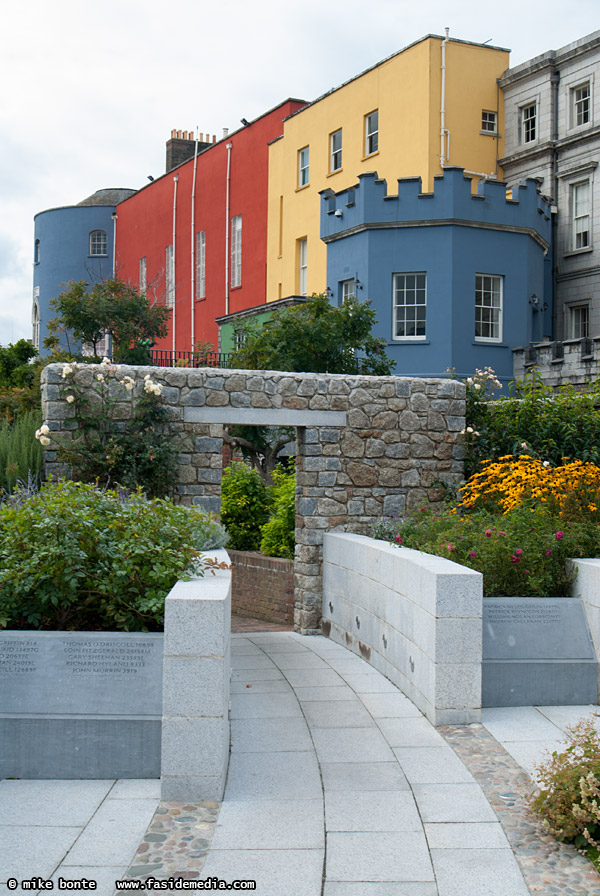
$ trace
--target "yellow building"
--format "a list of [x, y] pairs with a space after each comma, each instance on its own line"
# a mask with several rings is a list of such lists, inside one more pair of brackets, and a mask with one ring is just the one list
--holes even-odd
[[284, 134], [269, 146], [269, 172], [267, 267], [267, 301], [324, 291], [326, 284], [326, 247], [320, 238], [320, 191], [330, 188], [335, 192], [352, 186], [361, 172], [374, 171], [388, 182], [391, 192], [397, 177], [421, 176], [424, 190], [432, 190], [434, 176], [441, 173], [444, 165], [461, 166], [473, 174], [502, 177], [497, 161], [503, 152], [503, 141], [498, 129], [503, 120], [502, 94], [496, 82], [509, 65], [509, 50], [431, 35], [420, 40], [301, 109], [284, 122]]

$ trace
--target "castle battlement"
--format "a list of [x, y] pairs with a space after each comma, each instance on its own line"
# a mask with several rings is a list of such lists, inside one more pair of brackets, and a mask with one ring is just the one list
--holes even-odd
[[464, 225], [535, 231], [542, 240], [549, 244], [551, 237], [551, 223], [550, 204], [539, 192], [536, 181], [531, 178], [512, 191], [512, 198], [507, 195], [506, 183], [480, 180], [476, 194], [472, 192], [472, 179], [464, 174], [464, 168], [446, 168], [444, 174], [434, 177], [434, 192], [423, 193], [421, 177], [401, 178], [397, 179], [397, 193], [389, 194], [387, 181], [378, 177], [377, 172], [369, 172], [359, 175], [358, 184], [337, 193], [327, 189], [321, 193], [321, 236], [326, 242], [338, 238], [352, 230], [372, 226], [422, 226], [430, 223]]

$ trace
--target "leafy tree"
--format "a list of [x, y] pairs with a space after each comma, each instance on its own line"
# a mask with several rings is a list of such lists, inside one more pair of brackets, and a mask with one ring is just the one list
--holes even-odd
[[32, 385], [35, 378], [35, 367], [29, 362], [37, 356], [37, 351], [31, 343], [24, 339], [20, 339], [14, 344], [10, 344], [6, 347], [0, 347], [0, 387], [8, 388], [15, 387], [19, 388]]
[[278, 454], [286, 445], [295, 439], [295, 432], [293, 428], [284, 427], [246, 426], [241, 425], [228, 427], [223, 436], [225, 442], [234, 449], [238, 448], [247, 462], [262, 475], [268, 485], [272, 484], [274, 470], [281, 461]]
[[242, 324], [236, 329], [243, 338], [243, 344], [231, 355], [230, 366], [249, 369], [268, 369], [301, 372], [323, 372], [345, 374], [390, 375], [394, 363], [385, 355], [385, 341], [372, 335], [375, 313], [367, 302], [361, 303], [353, 299], [337, 307], [330, 304], [327, 296], [314, 294], [306, 303], [274, 311], [270, 320], [263, 324]]
[[71, 282], [66, 289], [50, 303], [58, 314], [48, 325], [50, 336], [44, 341], [47, 348], [56, 348], [63, 333], [68, 346], [71, 334], [76, 341], [89, 344], [96, 356], [98, 343], [107, 334], [111, 336], [114, 360], [123, 363], [143, 364], [150, 361], [150, 348], [156, 338], [167, 336], [169, 311], [162, 305], [151, 305], [147, 298], [117, 278], [96, 283], [90, 288], [86, 281]]

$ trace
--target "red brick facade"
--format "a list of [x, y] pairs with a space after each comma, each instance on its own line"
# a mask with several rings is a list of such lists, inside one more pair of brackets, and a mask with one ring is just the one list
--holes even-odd
[[293, 560], [267, 557], [255, 552], [228, 550], [233, 568], [232, 581], [232, 613], [283, 625], [293, 625], [294, 617], [294, 587]]

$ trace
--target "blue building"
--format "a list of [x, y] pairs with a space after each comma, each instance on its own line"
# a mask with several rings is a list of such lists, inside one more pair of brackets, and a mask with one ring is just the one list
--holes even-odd
[[338, 193], [328, 190], [321, 192], [321, 237], [327, 245], [327, 280], [332, 302], [340, 303], [350, 296], [370, 300], [378, 318], [373, 334], [384, 338], [398, 375], [443, 376], [453, 367], [459, 376], [470, 376], [476, 368], [493, 367], [501, 381], [508, 382], [513, 374], [512, 349], [551, 336], [552, 308], [551, 281], [551, 221], [549, 204], [542, 198], [533, 179], [513, 190], [512, 198], [507, 198], [505, 183], [481, 180], [476, 194], [471, 193], [471, 181], [460, 168], [446, 168], [443, 176], [434, 178], [434, 193], [421, 193], [421, 178], [399, 178], [397, 195], [388, 195], [386, 182], [372, 172], [360, 175], [358, 185]]
[[99, 191], [76, 205], [51, 209], [38, 213], [34, 219], [34, 271], [32, 316], [33, 332], [33, 343], [38, 350], [43, 347], [44, 338], [48, 335], [47, 324], [55, 315], [50, 303], [65, 287], [71, 281], [85, 280], [90, 284], [113, 276], [113, 266], [116, 205], [133, 194], [136, 190], [124, 189], [106, 189]]

